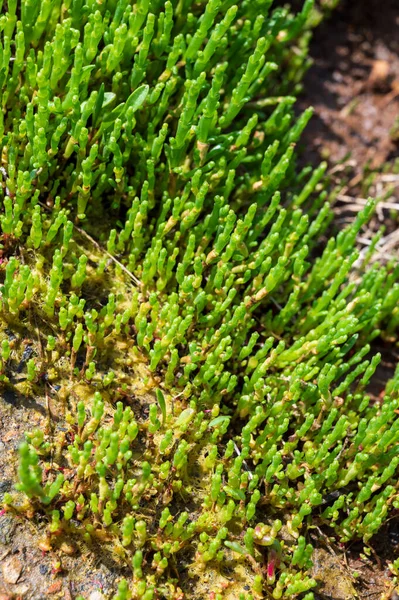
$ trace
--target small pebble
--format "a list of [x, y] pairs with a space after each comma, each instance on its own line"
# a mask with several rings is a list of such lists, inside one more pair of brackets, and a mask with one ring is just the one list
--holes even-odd
[[25, 584], [20, 584], [13, 587], [13, 596], [14, 598], [16, 594], [17, 596], [18, 597], [22, 597], [26, 595], [29, 590], [29, 586]]
[[47, 589], [47, 594], [53, 594], [57, 593], [61, 590], [62, 584], [63, 583], [59, 580], [51, 584]]
[[18, 580], [21, 574], [22, 570], [22, 565], [16, 556], [12, 556], [6, 561], [2, 568], [4, 580], [8, 583], [15, 584]]
[[89, 600], [104, 600], [105, 597], [104, 596], [100, 591], [96, 590], [90, 593]]
[[[10, 491], [12, 488], [12, 481], [7, 479], [4, 479], [4, 480], [0, 482], [0, 494]], [[4, 444], [3, 444], [0, 443], [0, 450], [2, 447], [2, 445], [4, 446]]]

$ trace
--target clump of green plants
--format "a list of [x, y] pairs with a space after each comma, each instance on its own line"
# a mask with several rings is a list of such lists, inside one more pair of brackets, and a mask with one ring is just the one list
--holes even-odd
[[398, 265], [370, 262], [372, 250], [360, 258], [355, 239], [376, 208], [371, 199], [350, 226], [335, 235], [329, 228], [332, 217], [324, 176], [326, 165], [296, 169], [296, 144], [312, 114], [310, 109], [296, 118], [292, 107], [308, 62], [307, 48], [313, 1], [307, 0], [299, 13], [271, 5], [273, 0], [141, 1], [40, 0], [9, 1], [0, 21], [1, 158], [1, 382], [21, 394], [50, 398], [57, 409], [59, 422], [28, 432], [21, 447], [15, 493], [4, 496], [5, 510], [47, 519], [47, 546], [56, 548], [61, 540], [78, 538], [94, 549], [99, 546], [126, 567], [130, 575], [120, 581], [113, 600], [135, 599], [228, 598], [313, 598], [311, 531], [318, 526], [343, 543], [358, 538], [367, 544], [399, 503], [396, 481], [399, 458], [399, 369], [379, 401], [372, 400], [367, 389], [380, 360], [369, 345], [378, 335], [396, 335], [398, 319]]

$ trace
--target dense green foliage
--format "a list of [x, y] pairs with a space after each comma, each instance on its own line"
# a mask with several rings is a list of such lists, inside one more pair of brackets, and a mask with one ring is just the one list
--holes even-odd
[[[343, 542], [360, 537], [367, 543], [399, 501], [397, 496], [399, 376], [390, 382], [381, 401], [371, 400], [366, 390], [381, 357], [370, 355], [370, 342], [378, 335], [394, 336], [398, 323], [398, 267], [371, 262], [373, 244], [365, 257], [356, 251], [356, 236], [374, 211], [372, 200], [349, 228], [326, 238], [332, 215], [322, 181], [326, 166], [296, 170], [295, 147], [312, 111], [294, 118], [293, 105], [306, 66], [312, 2], [307, 0], [299, 14], [271, 6], [272, 0], [157, 1], [27, 0], [10, 0], [0, 20], [0, 63], [2, 166], [1, 384], [28, 395], [53, 397], [61, 419], [46, 430], [29, 431], [20, 450], [18, 495], [5, 495], [7, 510], [47, 516], [49, 545], [67, 536], [81, 536], [89, 547], [99, 545], [131, 569], [114, 599], [201, 598], [214, 591], [214, 598], [312, 598], [310, 529], [317, 524]], [[223, 592], [226, 572], [233, 572], [234, 585]], [[24, 380], [14, 378], [16, 365], [23, 365]], [[25, 339], [30, 339], [33, 355], [27, 356]]]

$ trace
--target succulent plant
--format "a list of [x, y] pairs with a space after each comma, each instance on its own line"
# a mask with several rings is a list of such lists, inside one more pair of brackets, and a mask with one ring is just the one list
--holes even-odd
[[[383, 266], [359, 255], [355, 239], [372, 215], [376, 202], [371, 199], [350, 226], [338, 233], [333, 230], [326, 166], [296, 168], [296, 145], [313, 111], [295, 117], [293, 106], [309, 61], [307, 51], [313, 2], [307, 0], [297, 15], [287, 7], [272, 8], [272, 0], [140, 1], [42, 0], [9, 0], [0, 21], [2, 184], [1, 190], [2, 270], [0, 338], [2, 385], [36, 396], [51, 395], [64, 426], [27, 432], [20, 454], [17, 489], [27, 497], [5, 494], [6, 510], [24, 512], [28, 506], [47, 518], [49, 543], [78, 534], [88, 545], [99, 543], [130, 569], [113, 599], [201, 598], [204, 573], [212, 573], [214, 599], [223, 598], [225, 565], [236, 570], [233, 598], [312, 598], [310, 530], [315, 524], [326, 527], [342, 542], [361, 537], [366, 544], [398, 504], [399, 369], [379, 402], [371, 399], [367, 388], [381, 358], [370, 347], [378, 335], [395, 336], [398, 322], [399, 270], [391, 261]], [[198, 577], [194, 593], [178, 577], [189, 570]], [[25, 338], [32, 339], [28, 357]], [[16, 364], [23, 377], [15, 378]]]

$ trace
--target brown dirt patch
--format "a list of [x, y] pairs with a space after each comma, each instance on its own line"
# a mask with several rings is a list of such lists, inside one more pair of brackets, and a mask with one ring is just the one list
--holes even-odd
[[399, 148], [391, 132], [399, 113], [399, 2], [395, 0], [364, 0], [356, 2], [345, 0], [326, 22], [315, 30], [311, 48], [311, 55], [314, 62], [304, 81], [305, 93], [299, 103], [303, 107], [311, 105], [315, 107], [315, 115], [305, 132], [302, 142], [306, 150], [306, 155], [313, 163], [321, 155], [335, 164], [350, 156], [353, 165], [360, 171], [369, 163], [375, 168], [380, 167], [387, 161], [399, 155]]

